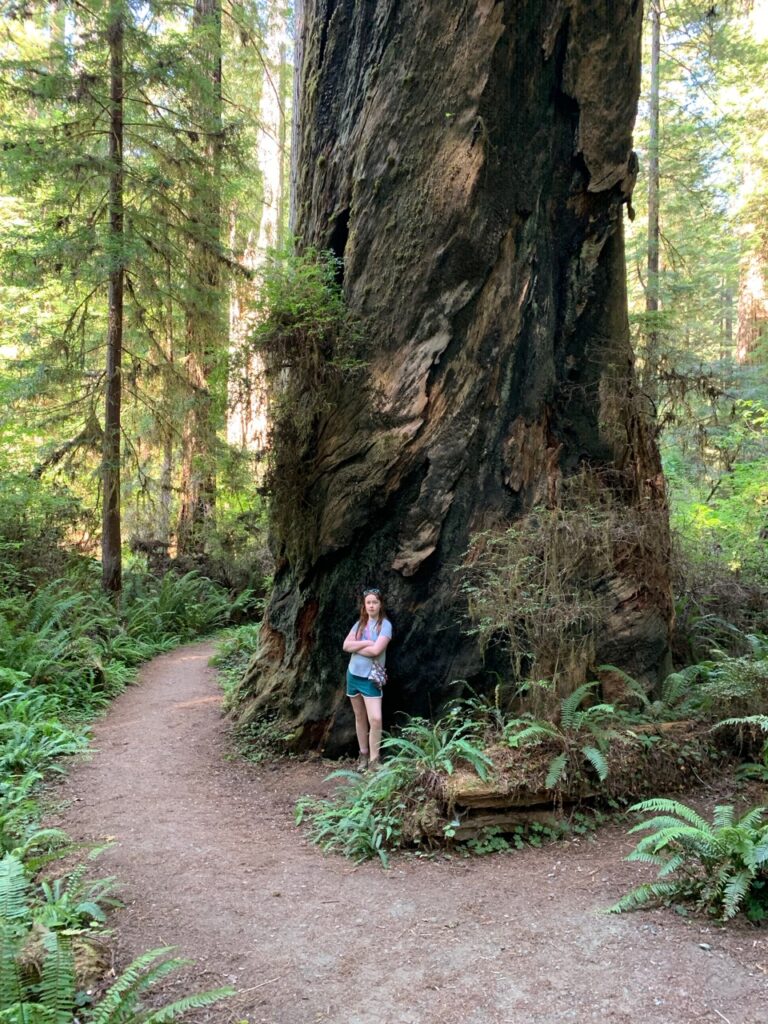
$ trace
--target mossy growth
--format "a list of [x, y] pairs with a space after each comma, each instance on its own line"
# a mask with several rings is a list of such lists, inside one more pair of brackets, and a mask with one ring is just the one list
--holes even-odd
[[253, 352], [260, 357], [268, 404], [269, 436], [268, 464], [265, 485], [271, 497], [270, 528], [276, 547], [291, 558], [311, 549], [316, 517], [309, 498], [319, 456], [317, 438], [322, 420], [338, 408], [359, 404], [367, 392], [369, 375], [365, 355], [365, 342], [361, 326], [346, 306], [340, 284], [344, 265], [333, 253], [307, 248], [300, 254], [285, 250], [271, 252], [259, 273], [259, 297], [252, 311], [253, 324], [243, 362], [246, 373], [253, 365]]

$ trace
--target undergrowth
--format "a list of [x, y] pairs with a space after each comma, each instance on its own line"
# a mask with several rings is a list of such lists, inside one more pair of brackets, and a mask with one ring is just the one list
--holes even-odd
[[126, 1024], [174, 1019], [188, 1008], [207, 1006], [224, 992], [192, 996], [158, 1010], [141, 1009], [142, 998], [154, 983], [182, 964], [165, 950], [155, 950], [133, 963], [96, 1005], [88, 995], [108, 966], [103, 935], [107, 909], [114, 904], [114, 879], [89, 879], [85, 864], [64, 870], [56, 863], [74, 850], [61, 830], [40, 828], [36, 791], [47, 774], [63, 771], [63, 757], [84, 751], [88, 742], [87, 720], [100, 711], [133, 677], [138, 665], [153, 655], [225, 625], [238, 608], [223, 589], [196, 573], [157, 579], [129, 572], [119, 612], [102, 592], [92, 571], [81, 562], [73, 574], [36, 589], [22, 585], [21, 573], [0, 580], [0, 894], [0, 1019], [8, 1024], [59, 1024], [76, 1019], [103, 1024]]
[[[720, 729], [763, 729], [768, 716], [733, 717], [749, 697], [763, 701], [761, 684], [765, 671], [765, 640], [751, 637], [751, 656], [733, 658], [716, 649], [708, 662], [671, 674], [655, 695], [613, 666], [602, 666], [599, 672], [618, 688], [612, 703], [601, 698], [601, 681], [587, 682], [556, 703], [551, 680], [528, 681], [517, 690], [529, 700], [532, 690], [539, 707], [553, 709], [547, 718], [527, 711], [504, 710], [500, 685], [488, 696], [477, 694], [451, 703], [442, 719], [432, 723], [415, 718], [381, 745], [387, 758], [383, 770], [365, 777], [349, 771], [333, 773], [340, 786], [328, 799], [306, 798], [298, 803], [297, 820], [308, 824], [309, 837], [325, 851], [337, 851], [356, 860], [378, 857], [385, 865], [393, 849], [447, 846], [477, 854], [506, 850], [567, 834], [573, 829], [564, 811], [566, 804], [575, 805], [575, 813], [588, 816], [577, 827], [585, 829], [605, 809], [658, 788], [676, 789], [712, 774], [727, 756], [738, 756], [739, 743]], [[473, 774], [501, 795], [527, 793], [531, 804], [549, 803], [560, 815], [545, 826], [534, 819], [473, 831], [471, 818], [456, 817], [452, 803]], [[578, 807], [585, 798], [598, 801], [595, 807]], [[677, 719], [682, 723], [679, 734], [667, 726]], [[450, 780], [460, 770], [462, 775], [456, 787]], [[754, 773], [765, 768], [757, 762], [750, 767]]]
[[653, 865], [659, 869], [656, 881], [639, 885], [609, 909], [618, 912], [661, 904], [689, 902], [697, 909], [724, 921], [733, 917], [742, 909], [750, 920], [757, 923], [768, 919], [768, 808], [759, 805], [737, 819], [732, 805], [717, 806], [711, 824], [689, 806], [668, 799], [653, 799], [636, 805], [630, 810], [652, 813], [651, 818], [633, 827], [629, 833], [647, 832], [627, 859]]

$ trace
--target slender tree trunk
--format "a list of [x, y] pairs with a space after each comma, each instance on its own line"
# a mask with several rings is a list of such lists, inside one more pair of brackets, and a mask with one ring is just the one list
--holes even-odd
[[182, 434], [181, 481], [181, 505], [177, 533], [178, 552], [182, 555], [201, 554], [205, 543], [205, 527], [213, 518], [216, 493], [215, 467], [217, 432], [224, 419], [222, 392], [226, 386], [222, 377], [228, 342], [227, 316], [222, 287], [221, 239], [222, 229], [221, 189], [222, 138], [222, 33], [220, 0], [195, 0], [194, 21], [200, 37], [205, 83], [201, 90], [198, 113], [204, 129], [200, 167], [195, 171], [190, 193], [190, 209], [194, 238], [190, 255], [190, 294], [187, 313], [186, 368], [188, 403]]
[[[466, 604], [456, 578], [473, 534], [524, 517], [535, 505], [557, 501], [559, 481], [588, 467], [619, 507], [656, 516], [657, 540], [640, 570], [626, 558], [600, 585], [612, 604], [597, 656], [651, 682], [667, 666], [671, 606], [664, 490], [658, 455], [635, 390], [627, 317], [622, 211], [635, 180], [631, 133], [639, 93], [641, 5], [571, 0], [399, 4], [396, 0], [306, 0], [299, 105], [294, 115], [295, 229], [306, 243], [343, 256], [343, 287], [349, 306], [361, 319], [369, 346], [372, 386], [381, 408], [372, 424], [369, 397], [361, 390], [319, 416], [294, 516], [273, 523], [277, 571], [259, 652], [239, 691], [241, 719], [275, 711], [293, 730], [293, 743], [338, 750], [354, 736], [343, 685], [345, 658], [340, 649], [364, 585], [383, 587], [396, 626], [385, 712], [431, 713], [456, 691], [457, 678], [485, 689], [489, 681], [478, 644], [466, 632]], [[495, 667], [507, 674], [500, 647]]]
[[747, 364], [753, 360], [761, 338], [768, 337], [768, 296], [766, 264], [759, 250], [748, 253], [742, 260], [740, 270], [736, 340], [736, 359], [741, 364]]
[[723, 311], [721, 341], [721, 359], [726, 359], [733, 350], [734, 316], [734, 296], [733, 291], [727, 281], [724, 281], [723, 288]]
[[109, 239], [111, 263], [108, 291], [108, 334], [107, 338], [105, 420], [102, 462], [103, 503], [102, 530], [102, 547], [103, 587], [110, 592], [119, 595], [122, 585], [120, 477], [121, 445], [121, 375], [123, 331], [124, 265], [123, 153], [124, 35], [124, 10], [122, 0], [112, 0], [108, 30], [110, 62], [109, 193]]
[[651, 35], [651, 66], [648, 159], [648, 233], [647, 256], [646, 309], [649, 321], [646, 337], [644, 384], [647, 391], [655, 393], [654, 384], [658, 368], [659, 350], [659, 335], [656, 317], [660, 307], [659, 279], [660, 261], [660, 172], [659, 149], [660, 107], [660, 57], [661, 17], [660, 0], [650, 0]]
[[[263, 77], [258, 116], [257, 160], [262, 186], [262, 199], [258, 235], [249, 241], [240, 261], [251, 270], [256, 270], [263, 262], [268, 250], [281, 247], [284, 242], [287, 206], [284, 177], [285, 172], [288, 117], [286, 94], [290, 81], [286, 58], [287, 27], [285, 5], [277, 0], [271, 0], [268, 7], [265, 46], [261, 53], [260, 67]], [[234, 378], [230, 383], [230, 410], [228, 422], [228, 441], [255, 452], [263, 452], [267, 449], [269, 429], [267, 406], [267, 393], [263, 362], [259, 354], [251, 351], [245, 354], [245, 340], [250, 326], [247, 313], [253, 288], [251, 281], [238, 280], [233, 287], [230, 318], [232, 350], [243, 355], [234, 361], [235, 369]]]

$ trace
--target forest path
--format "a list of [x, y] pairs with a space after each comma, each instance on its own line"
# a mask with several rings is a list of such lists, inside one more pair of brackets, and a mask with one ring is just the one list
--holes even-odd
[[239, 996], [198, 1014], [193, 1020], [258, 1024], [538, 1024], [569, 1021], [632, 1024], [764, 1024], [768, 1018], [768, 934], [739, 922], [726, 930], [663, 910], [616, 917], [599, 913], [639, 879], [639, 869], [621, 861], [631, 845], [620, 827], [603, 829], [595, 839], [580, 839], [488, 858], [395, 858], [390, 870], [320, 854], [293, 825], [293, 804], [301, 793], [323, 791], [328, 762], [299, 762], [256, 767], [234, 758], [213, 669], [208, 666], [212, 643], [184, 647], [153, 660], [95, 728], [93, 758], [74, 767], [58, 791], [65, 802], [58, 820], [75, 838], [116, 843], [99, 860], [99, 874], [117, 874], [126, 906], [116, 914], [121, 961], [153, 947], [170, 944], [197, 963], [186, 976], [168, 985], [168, 996], [234, 982]]

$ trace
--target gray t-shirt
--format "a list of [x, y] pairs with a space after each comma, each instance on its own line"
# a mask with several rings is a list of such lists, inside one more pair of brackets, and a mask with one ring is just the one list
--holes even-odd
[[[373, 663], [385, 664], [386, 658], [386, 650], [375, 658], [368, 657], [358, 653], [353, 653], [350, 658], [349, 670], [353, 675], [363, 678], [369, 678]], [[369, 621], [363, 631], [361, 639], [369, 640], [371, 643], [375, 643], [379, 636], [392, 637], [392, 624], [386, 617], [380, 624], [380, 629]], [[358, 626], [357, 622], [353, 625], [352, 630], [356, 630]]]

